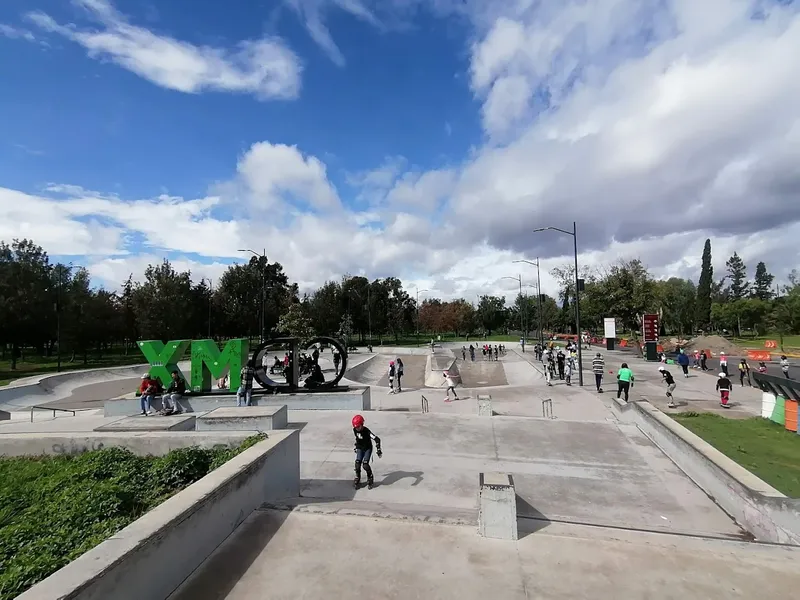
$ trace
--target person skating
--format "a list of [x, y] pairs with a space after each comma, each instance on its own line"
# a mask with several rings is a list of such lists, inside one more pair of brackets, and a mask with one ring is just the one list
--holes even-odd
[[761, 374], [766, 374], [768, 370], [767, 369], [765, 362], [759, 362], [758, 371]]
[[689, 378], [689, 371], [688, 373], [689, 368], [690, 360], [688, 356], [683, 349], [680, 349], [678, 354], [677, 361], [681, 368], [683, 372], [685, 378]]
[[700, 354], [700, 367], [703, 372], [708, 371], [707, 362], [708, 357], [705, 351], [703, 350]]
[[397, 389], [398, 393], [402, 392], [401, 380], [404, 373], [404, 365], [401, 358], [397, 356], [396, 363]]
[[473, 345], [471, 344], [469, 348], [470, 356], [471, 361], [474, 362], [475, 360], [475, 349]]
[[466, 361], [466, 347], [464, 346], [462, 346], [462, 360], [465, 361]]
[[720, 405], [725, 408], [730, 408], [729, 399], [732, 385], [725, 372], [719, 372], [716, 389], [720, 394]]
[[789, 370], [790, 365], [788, 359], [785, 355], [781, 356], [780, 364], [782, 372], [785, 378], [790, 379]]
[[571, 386], [571, 379], [574, 368], [574, 360], [571, 355], [566, 361], [565, 374], [566, 385]]
[[365, 421], [362, 415], [355, 415], [352, 420], [353, 431], [355, 439], [354, 451], [356, 455], [355, 462], [355, 471], [354, 486], [357, 490], [360, 486], [362, 465], [367, 477], [368, 489], [374, 488], [374, 479], [372, 470], [369, 463], [372, 456], [374, 442], [376, 451], [378, 458], [382, 457], [381, 440], [363, 424]]
[[391, 394], [395, 393], [394, 384], [396, 373], [395, 361], [390, 361], [388, 373], [388, 381]]
[[628, 402], [630, 389], [633, 387], [634, 381], [634, 376], [627, 363], [623, 363], [617, 374], [618, 386], [617, 398], [619, 399], [624, 392], [625, 402]]
[[741, 387], [744, 387], [744, 383], [745, 377], [748, 382], [748, 386], [751, 386], [750, 371], [750, 367], [746, 360], [747, 359], [742, 358], [738, 366], [740, 374], [740, 383]]
[[726, 378], [728, 375], [728, 366], [727, 357], [724, 352], [720, 352], [720, 356], [719, 361], [721, 371], [725, 374]]
[[594, 374], [595, 378], [596, 388], [598, 393], [603, 393], [602, 382], [605, 369], [604, 360], [600, 352], [598, 352], [595, 357], [592, 361], [592, 370]]
[[676, 384], [674, 378], [670, 372], [664, 367], [660, 366], [658, 370], [661, 374], [664, 381], [667, 387], [666, 395], [669, 400], [668, 407], [671, 408], [676, 408], [676, 405], [674, 401], [673, 393], [676, 387]]
[[445, 402], [451, 402], [449, 394], [452, 389], [455, 400], [460, 400], [455, 389], [456, 383], [448, 371], [444, 371], [443, 373], [444, 379], [444, 383], [447, 385]]
[[564, 380], [565, 378], [565, 355], [563, 351], [559, 349], [556, 356], [557, 363], [558, 369], [559, 379]]

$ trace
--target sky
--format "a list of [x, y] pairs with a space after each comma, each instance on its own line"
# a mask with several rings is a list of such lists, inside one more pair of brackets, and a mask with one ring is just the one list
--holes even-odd
[[624, 259], [640, 258], [656, 277], [698, 277], [704, 239], [711, 237], [716, 272], [735, 250], [753, 270], [762, 259], [779, 281], [800, 264], [800, 10], [792, 0], [272, 0], [245, 2], [150, 0], [2, 0], [0, 8], [0, 239], [31, 238], [55, 259], [86, 267], [96, 283], [111, 289], [164, 258], [200, 278], [217, 280], [228, 266], [265, 250], [306, 293], [343, 274], [401, 278], [413, 295], [474, 299], [483, 293], [514, 296], [519, 286], [536, 283], [535, 267], [514, 260], [541, 260], [542, 292], [558, 291], [550, 269], [572, 262], [573, 237], [539, 227], [576, 228], [580, 265], [601, 268]]

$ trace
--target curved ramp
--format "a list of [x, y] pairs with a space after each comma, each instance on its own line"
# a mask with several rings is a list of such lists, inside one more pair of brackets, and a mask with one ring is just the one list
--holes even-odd
[[449, 372], [451, 376], [456, 382], [460, 382], [460, 376], [454, 353], [450, 349], [437, 348], [434, 352], [429, 354], [427, 358], [425, 374], [425, 386], [433, 388], [442, 387], [444, 380], [443, 372]]

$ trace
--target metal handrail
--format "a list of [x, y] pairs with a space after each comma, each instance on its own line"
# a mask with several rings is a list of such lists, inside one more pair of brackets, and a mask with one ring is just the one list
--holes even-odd
[[46, 410], [52, 410], [54, 419], [56, 415], [56, 411], [67, 412], [71, 412], [73, 416], [76, 416], [76, 412], [83, 410], [94, 410], [92, 409], [70, 409], [60, 408], [48, 406], [42, 406], [36, 405], [30, 407], [31, 411], [30, 418], [32, 423], [34, 420], [33, 416], [35, 409]]
[[422, 413], [428, 413], [429, 411], [429, 403], [427, 399], [423, 394], [421, 397], [422, 411]]

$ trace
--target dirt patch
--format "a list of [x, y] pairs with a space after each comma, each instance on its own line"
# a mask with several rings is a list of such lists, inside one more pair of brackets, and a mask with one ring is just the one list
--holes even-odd
[[692, 349], [702, 350], [706, 349], [717, 355], [721, 352], [731, 355], [735, 355], [741, 352], [741, 347], [721, 336], [714, 335], [708, 336], [699, 336], [694, 338], [689, 342], [688, 347]]

